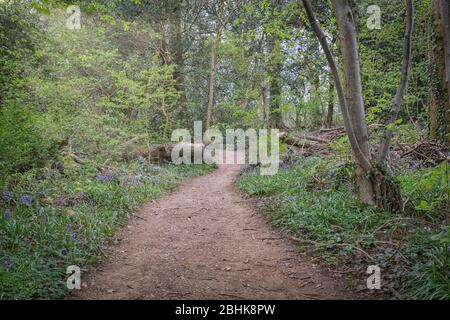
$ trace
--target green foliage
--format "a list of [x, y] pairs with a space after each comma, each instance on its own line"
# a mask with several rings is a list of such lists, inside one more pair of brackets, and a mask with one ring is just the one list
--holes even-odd
[[38, 168], [44, 166], [49, 159], [54, 159], [56, 155], [55, 145], [51, 140], [44, 136], [37, 119], [37, 116], [33, 114], [26, 108], [14, 105], [8, 105], [0, 109], [0, 185], [3, 185], [3, 180], [8, 173], [13, 172], [23, 172], [36, 167]]
[[448, 166], [448, 162], [442, 162], [439, 166], [422, 170], [414, 169], [408, 170], [398, 176], [402, 186], [402, 188], [407, 200], [411, 207], [420, 213], [436, 218], [441, 215], [445, 217], [447, 213], [450, 196], [449, 180], [450, 174]]
[[[314, 248], [320, 252], [326, 263], [352, 270], [357, 273], [369, 263], [380, 265], [383, 271], [383, 289], [398, 298], [433, 299], [450, 299], [448, 228], [444, 228], [436, 235], [440, 221], [438, 217], [428, 217], [436, 219], [423, 222], [422, 217], [404, 216], [393, 213], [381, 211], [375, 208], [359, 208], [356, 195], [352, 187], [350, 168], [343, 164], [337, 164], [331, 159], [308, 158], [301, 165], [285, 170], [280, 170], [275, 176], [261, 176], [256, 169], [245, 172], [236, 182], [238, 187], [249, 195], [257, 197], [266, 204], [266, 210], [271, 216], [274, 224], [287, 230], [314, 244]], [[436, 203], [447, 197], [448, 187], [443, 181], [442, 167], [423, 171], [418, 170], [412, 175], [408, 173], [399, 174], [404, 196], [410, 199], [417, 195], [429, 194], [430, 203]], [[418, 190], [418, 185], [427, 190]], [[430, 225], [436, 226], [430, 229]]]
[[407, 280], [408, 293], [411, 298], [416, 299], [422, 299], [449, 300], [450, 296], [450, 265], [449, 226], [442, 228], [440, 232], [434, 235], [428, 241], [431, 247], [428, 251], [423, 250], [424, 244], [424, 238], [420, 236], [428, 237], [428, 234], [420, 235], [411, 235], [408, 240], [414, 245], [410, 246], [414, 249], [413, 253], [413, 258], [420, 257], [423, 262], [414, 264]]

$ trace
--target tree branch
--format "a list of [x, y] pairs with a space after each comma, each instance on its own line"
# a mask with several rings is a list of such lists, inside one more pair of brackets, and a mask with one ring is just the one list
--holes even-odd
[[[412, 44], [413, 18], [414, 11], [413, 0], [406, 0], [407, 8], [407, 22], [405, 30], [405, 39], [401, 74], [399, 87], [398, 86], [394, 102], [391, 108], [386, 124], [386, 126], [395, 122], [401, 109], [407, 85], [411, 61], [412, 59]], [[384, 164], [388, 153], [390, 143], [393, 135], [391, 130], [386, 127], [384, 131], [384, 135], [380, 147], [378, 159], [380, 162]]]

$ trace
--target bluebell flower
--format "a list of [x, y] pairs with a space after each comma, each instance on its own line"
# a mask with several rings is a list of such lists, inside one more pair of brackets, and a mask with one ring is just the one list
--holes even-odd
[[25, 205], [29, 207], [32, 205], [33, 200], [33, 196], [29, 195], [22, 195], [20, 199], [21, 199], [21, 204]]
[[71, 238], [73, 241], [77, 241], [78, 239], [77, 233], [73, 232], [75, 233], [72, 233]]
[[6, 202], [10, 202], [13, 198], [13, 194], [11, 192], [7, 191], [6, 191], [4, 192], [3, 193], [3, 200]]
[[11, 257], [7, 256], [2, 260], [2, 266], [5, 267], [9, 264], [10, 258]]
[[295, 202], [296, 201], [296, 197], [294, 196], [289, 196], [285, 199], [289, 202]]
[[39, 209], [39, 213], [42, 215], [43, 215], [45, 210], [44, 207], [40, 207]]
[[161, 167], [157, 167], [157, 169], [160, 173], [164, 174], [167, 173], [167, 170]]
[[163, 162], [169, 165], [174, 165], [174, 163], [172, 161], [165, 159], [164, 158]]
[[449, 230], [445, 228], [441, 228], [443, 229], [440, 229], [440, 233], [447, 233], [448, 231]]
[[13, 268], [15, 265], [15, 261], [8, 256], [6, 256], [2, 261], [2, 267], [7, 268]]
[[108, 176], [104, 174], [97, 174], [96, 179], [99, 181], [106, 181], [108, 180]]
[[417, 163], [416, 162], [412, 162], [411, 164], [410, 162], [409, 168], [412, 169], [417, 167]]
[[12, 217], [13, 213], [11, 212], [13, 211], [7, 210], [4, 212], [4, 216], [8, 218]]
[[280, 160], [279, 163], [279, 167], [286, 171], [287, 171], [291, 168], [290, 167], [287, 163], [282, 160]]

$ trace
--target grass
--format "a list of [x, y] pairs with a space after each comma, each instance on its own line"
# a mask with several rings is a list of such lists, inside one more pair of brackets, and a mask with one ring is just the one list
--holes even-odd
[[91, 161], [80, 165], [65, 166], [63, 173], [55, 169], [41, 169], [10, 177], [6, 184], [9, 188], [3, 192], [0, 204], [0, 299], [33, 299], [40, 298], [53, 299], [62, 297], [66, 292], [66, 268], [70, 265], [77, 265], [84, 269], [102, 256], [106, 241], [112, 237], [119, 226], [125, 223], [130, 213], [147, 200], [159, 197], [179, 183], [184, 177], [200, 175], [211, 171], [213, 167], [204, 165], [187, 166], [175, 166], [171, 165], [155, 166], [138, 163], [116, 164], [100, 174], [98, 169], [99, 163]]
[[[265, 211], [270, 214], [274, 225], [285, 229], [305, 243], [312, 244], [314, 249], [321, 254], [325, 263], [346, 271], [361, 279], [360, 284], [365, 284], [367, 266], [375, 264], [382, 268], [383, 291], [395, 298], [432, 299], [450, 299], [450, 251], [447, 228], [441, 226], [445, 219], [448, 193], [447, 175], [442, 175], [439, 167], [423, 170], [416, 169], [396, 173], [401, 184], [404, 198], [408, 200], [408, 211], [404, 214], [386, 212], [373, 208], [361, 208], [356, 198], [349, 166], [331, 159], [309, 158], [300, 165], [291, 167], [284, 165], [275, 176], [261, 176], [257, 169], [246, 170], [235, 183], [241, 190], [265, 203]], [[424, 200], [428, 205], [425, 210], [420, 210]]]

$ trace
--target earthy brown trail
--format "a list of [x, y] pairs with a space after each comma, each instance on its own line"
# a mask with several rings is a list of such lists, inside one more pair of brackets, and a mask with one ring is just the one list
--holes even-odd
[[232, 183], [239, 171], [239, 165], [222, 165], [210, 175], [190, 179], [170, 194], [141, 208], [119, 235], [122, 241], [111, 247], [111, 259], [94, 269], [82, 278], [83, 289], [68, 298], [83, 299], [342, 299], [352, 298], [342, 285], [304, 255], [299, 253], [295, 244], [282, 236], [280, 232], [274, 231], [263, 216], [255, 212], [250, 203], [233, 190]]

